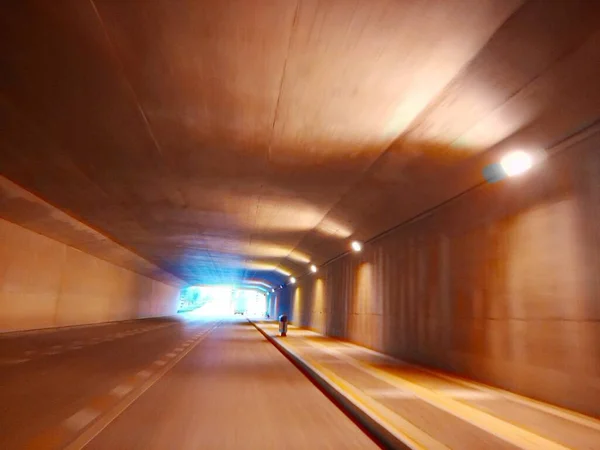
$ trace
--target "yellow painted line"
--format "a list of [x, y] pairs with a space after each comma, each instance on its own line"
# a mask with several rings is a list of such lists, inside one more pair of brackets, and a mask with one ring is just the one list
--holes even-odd
[[338, 350], [330, 349], [320, 343], [308, 342], [314, 347], [320, 347], [325, 351], [338, 357], [355, 367], [376, 378], [405, 390], [411, 391], [424, 401], [473, 425], [503, 440], [521, 448], [529, 450], [569, 450], [569, 448], [482, 411], [447, 397], [397, 375], [392, 375], [383, 370], [379, 369], [368, 364], [362, 363]]
[[220, 325], [220, 321], [212, 327], [204, 332], [194, 343], [194, 344], [182, 352], [167, 365], [158, 371], [152, 374], [143, 385], [135, 389], [130, 395], [125, 397], [111, 410], [97, 419], [92, 425], [87, 428], [65, 447], [63, 450], [80, 450], [83, 448], [122, 413], [143, 394], [157, 382], [200, 343], [216, 328]]
[[422, 370], [436, 376], [461, 385], [482, 391], [495, 394], [524, 405], [537, 409], [541, 411], [593, 429], [600, 431], [600, 420], [595, 419], [580, 413], [553, 405], [549, 404], [498, 388], [473, 381], [451, 376], [450, 374], [441, 373], [425, 368], [418, 367]]
[[382, 405], [378, 402], [365, 395], [357, 388], [337, 375], [332, 371], [307, 358], [300, 357], [306, 364], [310, 365], [313, 370], [353, 403], [366, 412], [398, 439], [413, 449], [418, 450], [444, 450], [449, 448], [428, 434], [388, 408]]
[[383, 427], [398, 440], [415, 450], [448, 450], [449, 448], [419, 428], [388, 408], [366, 395], [361, 391], [337, 375], [332, 371], [320, 365], [311, 359], [301, 356], [291, 348], [293, 345], [283, 339], [278, 341], [286, 350], [301, 360], [337, 391]]
[[[501, 396], [507, 399], [539, 410], [581, 425], [600, 431], [600, 420], [594, 418], [578, 412], [550, 404], [493, 386], [447, 373], [437, 371], [426, 367], [413, 364], [394, 358], [391, 356], [358, 345], [350, 342], [340, 341], [330, 338], [338, 343], [354, 350], [371, 354], [395, 364], [400, 364], [405, 366], [414, 368], [440, 378], [465, 386]], [[323, 335], [312, 331], [315, 337], [323, 337]], [[292, 326], [293, 329], [299, 329]]]

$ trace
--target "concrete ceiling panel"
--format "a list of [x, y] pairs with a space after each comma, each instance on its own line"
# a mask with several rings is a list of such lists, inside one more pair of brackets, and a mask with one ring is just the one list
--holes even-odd
[[[62, 233], [52, 217], [11, 198], [0, 203], [2, 216], [87, 251], [99, 253], [141, 270], [170, 273], [191, 283], [234, 282], [249, 278], [280, 284], [291, 274], [306, 273], [309, 261], [319, 264], [347, 250], [350, 238], [367, 239], [430, 208], [480, 181], [480, 166], [500, 152], [515, 146], [546, 147], [599, 116], [600, 5], [586, 0], [468, 0], [457, 2], [442, 0], [209, 0], [124, 2], [105, 0], [43, 2], [14, 0], [0, 5], [0, 173], [103, 235], [97, 239], [75, 230]], [[152, 267], [141, 269], [140, 260], [111, 247], [115, 242], [151, 262]]]

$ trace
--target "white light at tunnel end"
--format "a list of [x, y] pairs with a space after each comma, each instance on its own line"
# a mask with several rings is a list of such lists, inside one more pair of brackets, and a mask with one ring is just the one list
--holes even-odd
[[362, 249], [362, 243], [361, 243], [358, 241], [354, 241], [351, 243], [351, 247], [354, 252], [360, 252]]
[[292, 276], [289, 280], [291, 284], [295, 284], [296, 282], [296, 278]]
[[316, 264], [315, 266], [314, 264], [310, 266], [310, 270], [312, 273], [316, 273], [318, 270], [316, 266]]
[[524, 151], [518, 150], [519, 151], [514, 151], [507, 154], [501, 159], [500, 164], [502, 168], [507, 176], [512, 177], [520, 175], [526, 172], [533, 166], [534, 160], [532, 155]]

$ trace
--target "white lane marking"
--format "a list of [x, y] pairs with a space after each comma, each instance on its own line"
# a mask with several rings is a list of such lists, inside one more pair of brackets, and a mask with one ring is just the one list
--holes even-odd
[[90, 408], [83, 408], [64, 421], [64, 426], [67, 428], [74, 431], [78, 431], [85, 427], [97, 417], [99, 416], [100, 412], [94, 409]]
[[49, 351], [44, 353], [46, 355], [56, 355], [62, 353], [59, 351]]
[[183, 351], [183, 347], [179, 347], [174, 350], [175, 352], [179, 352]]
[[445, 389], [436, 389], [437, 393], [443, 394], [456, 399], [472, 400], [487, 399], [497, 399], [499, 395], [494, 395], [490, 393], [468, 389], [453, 388], [451, 389], [443, 388]]
[[51, 347], [51, 349], [56, 350], [58, 350], [62, 348], [62, 345], [55, 345]]
[[[480, 392], [464, 389], [435, 389], [439, 394], [446, 395], [452, 398], [468, 400], [489, 399], [493, 399], [498, 397], [491, 394], [490, 393]], [[417, 394], [398, 388], [376, 388], [374, 389], [365, 389], [364, 392], [368, 395], [375, 397], [395, 398], [399, 399], [404, 398], [417, 398]]]
[[70, 347], [71, 349], [76, 350], [81, 349], [84, 347], [80, 345], [74, 345]]
[[159, 366], [163, 366], [166, 365], [166, 362], [162, 360], [158, 360], [154, 361], [154, 364]]
[[4, 360], [0, 360], [0, 365], [13, 365], [20, 364], [25, 362], [30, 361], [30, 359], [24, 358], [22, 359], [14, 359]]
[[34, 350], [27, 350], [29, 351], [25, 351], [25, 355], [28, 356], [30, 356], [36, 353], [36, 351]]
[[391, 398], [402, 399], [406, 399], [417, 398], [416, 394], [402, 390], [398, 389], [390, 388], [377, 388], [373, 389], [365, 389], [363, 392], [367, 395], [378, 398], [382, 397]]
[[168, 358], [172, 358], [176, 356], [176, 353], [172, 352], [165, 355]]
[[136, 376], [144, 379], [149, 378], [151, 374], [151, 372], [147, 370], [142, 370], [137, 373]]
[[111, 395], [113, 395], [120, 398], [123, 397], [130, 392], [133, 388], [133, 386], [126, 384], [120, 384], [111, 390]]
[[[128, 396], [127, 396], [114, 408], [103, 414], [100, 418], [87, 428], [80, 433], [72, 442], [65, 446], [63, 450], [81, 450], [135, 401], [149, 389], [163, 376], [167, 373], [195, 347], [191, 347], [179, 355], [166, 367], [157, 371], [152, 377]], [[207, 335], [222, 323], [218, 322], [204, 334]]]

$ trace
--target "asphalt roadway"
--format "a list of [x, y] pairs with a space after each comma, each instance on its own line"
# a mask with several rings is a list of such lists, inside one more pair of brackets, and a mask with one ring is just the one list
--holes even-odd
[[93, 326], [0, 335], [0, 448], [4, 450], [21, 449], [161, 449], [367, 449], [379, 447], [366, 435], [245, 319], [197, 317], [192, 312], [175, 319], [148, 319]]

